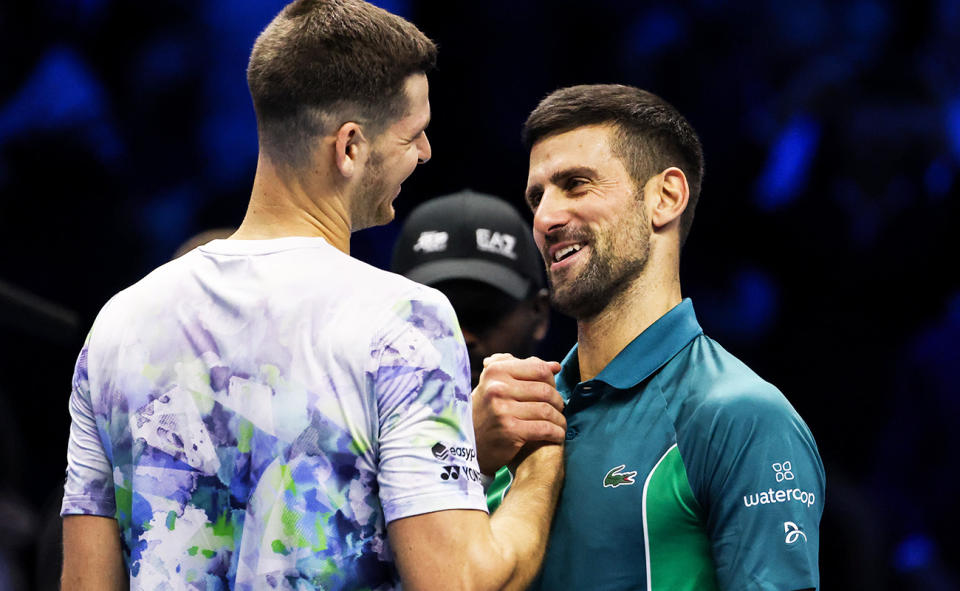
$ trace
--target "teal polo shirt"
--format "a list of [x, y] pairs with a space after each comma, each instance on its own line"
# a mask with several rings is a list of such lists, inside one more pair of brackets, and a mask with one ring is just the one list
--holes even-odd
[[763, 380], [701, 331], [690, 299], [684, 300], [634, 339], [592, 380], [580, 383], [577, 346], [566, 357], [556, 385], [567, 402], [566, 474], [542, 572], [533, 589], [554, 590], [792, 590], [818, 587], [819, 524], [824, 502], [825, 475], [814, 439], [805, 423], [778, 389]]

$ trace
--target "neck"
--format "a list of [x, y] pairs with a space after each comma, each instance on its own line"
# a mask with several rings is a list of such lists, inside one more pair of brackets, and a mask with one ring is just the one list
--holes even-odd
[[[578, 357], [581, 382], [595, 377], [634, 339], [682, 300], [678, 269], [676, 265], [656, 265], [652, 259], [643, 273], [637, 277], [598, 314], [590, 319], [578, 319]], [[657, 267], [664, 270], [657, 273]]]
[[257, 167], [249, 204], [243, 221], [232, 239], [260, 240], [294, 236], [321, 237], [347, 255], [350, 251], [351, 222], [346, 200], [343, 195], [318, 175], [314, 176], [307, 174], [299, 175], [295, 173], [283, 174], [267, 159], [261, 154]]

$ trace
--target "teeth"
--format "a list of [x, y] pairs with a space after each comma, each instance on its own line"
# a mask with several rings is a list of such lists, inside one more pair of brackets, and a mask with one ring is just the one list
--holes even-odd
[[578, 251], [583, 247], [579, 244], [575, 244], [566, 247], [555, 252], [554, 257], [555, 262], [559, 261], [569, 254]]

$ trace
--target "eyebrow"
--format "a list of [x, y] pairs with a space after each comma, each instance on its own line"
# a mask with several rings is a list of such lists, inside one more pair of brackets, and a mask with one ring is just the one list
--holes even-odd
[[[549, 178], [550, 184], [559, 185], [565, 180], [577, 176], [584, 176], [592, 178], [596, 178], [597, 174], [596, 169], [586, 166], [574, 166], [555, 171]], [[544, 192], [542, 184], [535, 184], [528, 188], [525, 194], [525, 199], [529, 204], [534, 195]]]
[[432, 120], [432, 113], [428, 116], [427, 120], [421, 128], [415, 133], [413, 137], [415, 137], [426, 131], [426, 130], [429, 126]]

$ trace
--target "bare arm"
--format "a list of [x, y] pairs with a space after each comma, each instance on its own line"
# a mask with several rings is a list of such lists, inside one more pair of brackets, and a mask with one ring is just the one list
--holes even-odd
[[556, 445], [544, 445], [532, 451], [519, 465], [510, 494], [491, 518], [481, 511], [460, 510], [435, 512], [397, 520], [388, 525], [390, 540], [404, 587], [409, 591], [434, 590], [474, 590], [525, 589], [538, 571], [544, 555], [551, 522], [563, 477], [563, 447]]
[[68, 515], [63, 518], [63, 534], [64, 558], [61, 585], [62, 591], [126, 591], [129, 584], [128, 575], [123, 561], [117, 522], [113, 518], [89, 515]]

